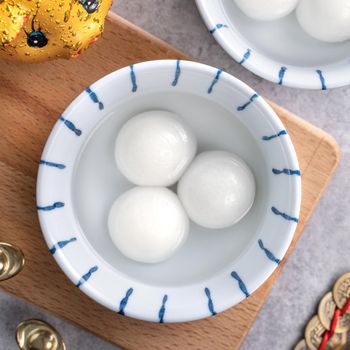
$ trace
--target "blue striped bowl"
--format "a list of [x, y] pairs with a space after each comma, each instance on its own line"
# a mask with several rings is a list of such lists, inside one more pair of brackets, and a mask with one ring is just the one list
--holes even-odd
[[[183, 322], [211, 316], [235, 305], [249, 296], [268, 278], [280, 262], [289, 246], [298, 221], [301, 192], [301, 182], [298, 162], [292, 143], [284, 126], [263, 98], [243, 83], [225, 72], [206, 65], [186, 61], [164, 60], [135, 64], [112, 73], [85, 89], [60, 116], [48, 140], [40, 161], [37, 186], [37, 207], [42, 230], [51, 253], [65, 273], [77, 287], [96, 301], [122, 315], [155, 322]], [[133, 186], [119, 173], [114, 161], [113, 146], [120, 127], [135, 114], [149, 109], [165, 109], [180, 114], [197, 134], [199, 151], [214, 149], [233, 151], [238, 154], [248, 163], [254, 174], [257, 186], [256, 200], [250, 213], [236, 225], [223, 230], [210, 230], [191, 224], [189, 239], [173, 257], [159, 264], [141, 264], [125, 258], [111, 242], [107, 228], [107, 216], [110, 207], [116, 197]]]
[[324, 90], [350, 84], [350, 66], [349, 62], [350, 40], [339, 43], [325, 43], [312, 38], [302, 30], [296, 18], [295, 11], [282, 19], [271, 21], [260, 21], [249, 18], [236, 6], [234, 0], [218, 0], [214, 1], [196, 0], [198, 8], [207, 26], [209, 31], [228, 54], [232, 56], [238, 63], [254, 73], [277, 84], [299, 88]]

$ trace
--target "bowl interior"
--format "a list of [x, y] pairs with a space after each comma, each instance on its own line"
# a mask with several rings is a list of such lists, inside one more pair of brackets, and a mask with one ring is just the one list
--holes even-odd
[[278, 20], [270, 21], [261, 21], [252, 19], [248, 17], [238, 8], [233, 0], [222, 0], [222, 6], [226, 14], [226, 17], [230, 27], [234, 28], [249, 42], [249, 47], [256, 50], [285, 64], [303, 67], [312, 67], [332, 64], [349, 58], [350, 46], [350, 41], [335, 43], [326, 43], [313, 38], [303, 31], [298, 22], [294, 11], [289, 15]]
[[[267, 171], [263, 156], [256, 141], [245, 125], [236, 118], [234, 113], [224, 108], [214, 101], [194, 95], [174, 91], [172, 92], [162, 92], [139, 95], [131, 101], [121, 101], [118, 105], [100, 124], [84, 144], [75, 168], [72, 187], [75, 213], [85, 237], [97, 254], [117, 271], [143, 283], [161, 286], [180, 286], [207, 280], [235, 261], [255, 239], [266, 212], [266, 201], [269, 191], [269, 183], [265, 175]], [[191, 223], [189, 238], [183, 247], [169, 260], [156, 264], [141, 264], [125, 258], [113, 244], [108, 234], [107, 223], [108, 212], [114, 200], [126, 190], [134, 186], [126, 180], [117, 168], [114, 158], [114, 143], [119, 130], [124, 123], [135, 114], [148, 110], [158, 110], [160, 109], [177, 113], [193, 130], [198, 140], [199, 152], [209, 150], [225, 150], [234, 152], [244, 159], [253, 171], [256, 180], [257, 190], [254, 206], [245, 218], [232, 227], [219, 230], [210, 230]]]

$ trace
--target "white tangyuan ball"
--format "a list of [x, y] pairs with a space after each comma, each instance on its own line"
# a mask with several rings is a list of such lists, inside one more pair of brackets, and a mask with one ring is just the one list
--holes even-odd
[[173, 255], [183, 244], [187, 238], [189, 230], [189, 220], [187, 215], [177, 196], [173, 192], [166, 188], [158, 187], [136, 187], [122, 194], [113, 204], [110, 210], [108, 220], [108, 226], [111, 239], [117, 248], [127, 257], [136, 261], [144, 263], [155, 263], [163, 261]]
[[297, 8], [296, 14], [300, 25], [305, 32], [316, 39], [327, 42], [341, 42], [350, 39], [350, 0], [301, 0]]
[[216, 229], [230, 226], [236, 223], [244, 217], [253, 205], [255, 194], [255, 182], [253, 174], [245, 162], [236, 155], [232, 153], [223, 151], [210, 151], [199, 154], [192, 163], [179, 182], [178, 187], [178, 195], [189, 217], [196, 223], [204, 227]]
[[236, 4], [241, 10], [245, 15], [251, 18], [259, 20], [275, 20], [286, 16], [292, 12], [296, 7], [299, 0], [234, 0]]
[[170, 186], [176, 183], [192, 160], [196, 154], [197, 146], [196, 138], [190, 129], [184, 122], [180, 121], [177, 115], [173, 113], [165, 111], [150, 111], [139, 114], [127, 121], [121, 129], [117, 137], [115, 147], [115, 158], [119, 169], [124, 176], [131, 182], [140, 186]]

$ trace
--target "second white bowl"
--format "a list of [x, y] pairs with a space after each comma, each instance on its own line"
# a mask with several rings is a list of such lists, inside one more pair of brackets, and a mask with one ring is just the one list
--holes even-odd
[[339, 43], [327, 43], [314, 39], [303, 31], [296, 18], [295, 11], [286, 17], [272, 21], [260, 21], [249, 18], [236, 6], [234, 0], [217, 0], [213, 1], [201, 0], [196, 0], [198, 8], [207, 26], [209, 31], [230, 56], [249, 70], [258, 75], [277, 84], [300, 88], [325, 90], [350, 84], [350, 66], [349, 62], [350, 40]]

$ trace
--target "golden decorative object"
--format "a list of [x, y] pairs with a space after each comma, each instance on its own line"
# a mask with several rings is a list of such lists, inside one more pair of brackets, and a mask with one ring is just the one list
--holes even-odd
[[6, 57], [14, 60], [28, 62], [38, 62], [58, 58], [69, 58], [78, 56], [100, 37], [103, 31], [105, 18], [113, 0], [0, 0], [0, 57]]
[[42, 321], [33, 319], [25, 321], [19, 324], [16, 331], [16, 340], [18, 345], [21, 350], [66, 350], [66, 346], [62, 338], [55, 328], [48, 324]]
[[24, 263], [24, 258], [23, 254], [20, 249], [10, 244], [4, 243], [0, 243], [0, 281], [6, 280], [13, 277], [21, 271], [23, 267]]

